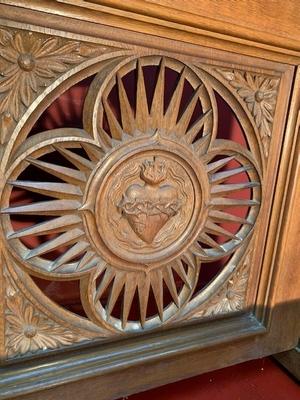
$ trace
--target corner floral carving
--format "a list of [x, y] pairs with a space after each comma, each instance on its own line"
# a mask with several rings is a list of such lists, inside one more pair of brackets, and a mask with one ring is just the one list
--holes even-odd
[[280, 79], [276, 77], [272, 77], [265, 75], [235, 70], [221, 69], [216, 70], [235, 90], [240, 97], [246, 104], [253, 117], [260, 134], [262, 141], [264, 154], [267, 158], [269, 152], [269, 148], [272, 131], [273, 121]]
[[106, 51], [107, 47], [88, 45], [80, 42], [67, 40], [62, 38], [43, 35], [25, 31], [16, 32], [11, 30], [0, 29], [0, 125], [2, 133], [1, 143], [5, 142], [5, 137], [3, 140], [3, 130], [7, 134], [22, 115], [26, 109], [34, 100], [51, 82], [74, 66], [79, 64], [88, 58]]
[[193, 315], [191, 318], [208, 317], [242, 311], [244, 307], [250, 271], [251, 260], [252, 256], [251, 257], [252, 252], [250, 250], [246, 255], [241, 266], [232, 276], [223, 287], [206, 302], [202, 305], [204, 306]]
[[26, 299], [16, 286], [11, 278], [5, 274], [6, 292], [5, 327], [6, 349], [8, 358], [20, 356], [46, 350], [58, 348], [88, 339], [75, 332], [69, 330], [64, 326], [60, 325], [41, 312]]

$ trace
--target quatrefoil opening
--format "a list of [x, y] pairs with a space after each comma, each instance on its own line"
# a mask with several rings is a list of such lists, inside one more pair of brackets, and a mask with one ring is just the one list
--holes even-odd
[[[201, 262], [212, 262], [235, 253], [249, 240], [259, 211], [260, 201], [260, 178], [257, 165], [251, 152], [231, 140], [217, 139], [217, 108], [215, 96], [206, 74], [191, 65], [167, 57], [150, 56], [127, 60], [115, 60], [107, 62], [92, 83], [85, 102], [84, 115], [84, 129], [67, 128], [50, 131], [36, 139], [29, 138], [26, 153], [19, 155], [8, 169], [1, 210], [2, 225], [8, 248], [24, 270], [47, 279], [81, 279], [83, 304], [87, 314], [93, 321], [111, 331], [133, 331], [156, 327], [175, 319], [189, 303], [197, 285]], [[13, 200], [14, 188], [37, 194], [36, 200], [23, 204]], [[19, 228], [13, 222], [14, 215], [39, 216], [39, 221]], [[151, 91], [147, 83], [147, 68], [155, 68], [156, 74]], [[44, 179], [25, 172], [29, 167], [41, 172]], [[243, 207], [248, 211], [242, 217], [233, 211], [237, 207]], [[155, 299], [156, 309], [149, 312], [151, 295]], [[26, 238], [33, 237], [42, 238], [29, 246]], [[234, 232], [226, 227], [232, 222], [240, 228]], [[129, 88], [130, 78], [135, 95], [131, 97]], [[168, 85], [167, 77], [173, 74], [173, 85]], [[249, 197], [239, 197], [239, 193], [248, 190]]]

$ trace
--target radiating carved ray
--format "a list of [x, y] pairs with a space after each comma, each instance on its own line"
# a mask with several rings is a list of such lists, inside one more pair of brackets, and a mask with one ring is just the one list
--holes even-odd
[[210, 180], [211, 183], [219, 183], [223, 181], [228, 178], [238, 174], [243, 173], [252, 169], [254, 168], [250, 165], [246, 165], [244, 166], [243, 166], [225, 171], [214, 173], [215, 174], [211, 175]]
[[211, 134], [207, 134], [199, 139], [194, 143], [193, 144], [193, 148], [195, 152], [198, 156], [199, 157], [203, 155], [206, 152], [211, 139]]
[[[207, 120], [211, 115], [212, 113], [212, 109], [210, 109], [200, 117], [199, 118], [192, 126], [187, 132], [185, 136], [185, 139], [188, 144], [191, 144], [201, 129], [204, 125]], [[208, 134], [204, 136], [211, 136]]]
[[[93, 265], [94, 265], [98, 264], [99, 260], [95, 255], [94, 251], [87, 251], [82, 258], [78, 263], [77, 267], [77, 271], [82, 270], [89, 268]], [[107, 264], [105, 263], [104, 262], [103, 267]], [[100, 268], [99, 271], [100, 273]], [[101, 266], [100, 267], [101, 269]]]
[[204, 87], [202, 83], [196, 90], [192, 98], [188, 104], [180, 119], [176, 125], [174, 129], [174, 133], [175, 133], [180, 136], [181, 136], [185, 135], [192, 116], [195, 109], [196, 104], [199, 98], [200, 93], [203, 89]]
[[234, 156], [232, 156], [223, 158], [222, 159], [212, 163], [209, 163], [206, 167], [206, 169], [208, 173], [212, 173], [218, 170], [234, 159]]
[[[112, 143], [114, 139], [112, 139], [110, 135], [98, 124], [97, 128], [98, 130], [98, 137], [99, 143], [101, 147], [104, 151], [105, 152], [104, 157], [106, 153], [111, 150], [112, 147], [114, 147], [114, 144]], [[119, 144], [120, 144], [120, 141], [115, 141]]]
[[85, 253], [85, 254], [79, 262], [77, 268], [78, 270], [82, 268], [87, 264], [95, 257], [95, 253], [93, 251], [89, 251]]
[[119, 146], [121, 142], [119, 140], [113, 139], [111, 141], [112, 147], [118, 147]]
[[121, 292], [125, 282], [126, 278], [126, 273], [124, 272], [118, 272], [115, 277], [110, 292], [106, 307], [107, 314], [109, 317], [111, 313]]
[[102, 149], [96, 147], [88, 143], [84, 143], [84, 141], [81, 145], [87, 154], [91, 161], [95, 164], [96, 164], [104, 157], [105, 153]]
[[145, 133], [148, 129], [149, 115], [145, 84], [144, 80], [144, 76], [142, 66], [139, 59], [137, 62], [137, 68], [138, 72], [137, 81], [136, 104], [136, 114], [135, 116], [137, 129]]
[[17, 231], [9, 235], [8, 239], [13, 239], [25, 237], [31, 235], [46, 235], [66, 231], [76, 226], [81, 222], [81, 218], [76, 215], [65, 215], [60, 217], [52, 219], [48, 221], [37, 224]]
[[168, 267], [165, 267], [163, 271], [163, 278], [166, 284], [173, 299], [173, 300], [177, 307], [179, 307], [179, 299], [177, 290], [176, 285], [173, 274], [172, 269], [169, 265]]
[[205, 251], [201, 246], [199, 243], [196, 242], [194, 243], [190, 246], [190, 251], [196, 256], [200, 256], [198, 257], [205, 256], [206, 256], [206, 252]]
[[156, 270], [152, 272], [151, 277], [151, 284], [154, 296], [157, 306], [159, 316], [161, 321], [163, 321], [163, 283], [162, 274], [161, 270]]
[[125, 329], [128, 319], [128, 318], [132, 303], [135, 293], [137, 285], [137, 279], [135, 274], [131, 274], [131, 276], [127, 278], [126, 282], [125, 283], [124, 295], [122, 309], [122, 328]]
[[72, 184], [79, 185], [86, 182], [86, 177], [84, 173], [80, 171], [71, 168], [65, 167], [35, 159], [30, 157], [29, 156], [26, 160], [31, 164], [50, 174], [59, 178], [67, 182]]
[[1, 214], [16, 214], [37, 215], [59, 215], [62, 213], [72, 213], [80, 207], [81, 203], [77, 201], [73, 200], [51, 200], [49, 201], [40, 202], [27, 205], [23, 205], [19, 206], [11, 207], [1, 210]]
[[205, 225], [205, 231], [214, 235], [222, 235], [227, 237], [231, 239], [235, 239], [240, 240], [239, 238], [232, 233], [218, 225], [208, 220]]
[[176, 125], [178, 115], [182, 97], [187, 68], [185, 66], [181, 72], [180, 78], [171, 99], [166, 112], [165, 114], [163, 127], [170, 130]]
[[98, 288], [97, 287], [95, 298], [95, 303], [98, 301], [109, 285], [114, 277], [115, 277], [115, 271], [111, 268], [107, 268], [105, 271]]
[[123, 130], [127, 133], [132, 135], [136, 129], [136, 126], [134, 117], [132, 109], [130, 104], [128, 98], [126, 91], [124, 87], [122, 79], [119, 73], [118, 72], [117, 77], [118, 92], [120, 107], [121, 117]]
[[62, 255], [53, 262], [50, 267], [50, 271], [55, 271], [65, 264], [81, 254], [83, 252], [90, 246], [88, 242], [82, 241], [80, 241], [75, 244]]
[[259, 202], [255, 200], [235, 199], [220, 197], [221, 198], [217, 197], [216, 198], [212, 198], [209, 203], [210, 205], [223, 207], [240, 206], [256, 206], [260, 204]]
[[184, 268], [181, 260], [180, 259], [176, 259], [172, 265], [172, 267], [178, 275], [189, 288], [190, 289], [191, 289], [191, 285], [189, 281], [188, 277]]
[[74, 228], [69, 231], [62, 234], [57, 237], [42, 244], [31, 250], [25, 255], [25, 259], [27, 260], [40, 255], [47, 253], [59, 247], [69, 245], [77, 241], [82, 237], [84, 236], [84, 231], [78, 228]]
[[127, 134], [128, 133], [123, 132], [122, 137], [122, 141], [124, 142], [132, 139], [132, 136]]
[[79, 155], [62, 146], [58, 145], [53, 145], [54, 148], [76, 167], [80, 170], [91, 172], [94, 169], [95, 165], [94, 163]]
[[144, 325], [146, 320], [148, 301], [149, 297], [150, 283], [150, 279], [148, 273], [147, 275], [140, 277], [138, 281], [138, 293], [139, 299], [140, 317], [142, 328]]
[[248, 189], [260, 186], [259, 182], [243, 182], [245, 183], [229, 184], [223, 184], [212, 186], [211, 191], [212, 194], [217, 194], [219, 195], [226, 194], [245, 189]]
[[216, 248], [222, 251], [224, 251], [224, 250], [220, 244], [218, 243], [212, 238], [204, 232], [202, 232], [199, 237], [199, 241], [200, 241], [205, 244], [214, 248]]
[[216, 210], [210, 210], [209, 213], [209, 217], [215, 220], [222, 222], [231, 222], [241, 224], [245, 224], [252, 225], [254, 224], [250, 221], [249, 221], [246, 219], [224, 212]]
[[195, 269], [197, 264], [196, 261], [194, 254], [190, 251], [188, 249], [182, 256], [183, 261], [187, 263], [191, 268]]
[[61, 199], [76, 199], [81, 198], [82, 194], [81, 189], [77, 186], [70, 184], [54, 182], [47, 182], [27, 181], [23, 181], [19, 180], [17, 181], [9, 181], [9, 184], [29, 191], [42, 194], [48, 196]]
[[166, 59], [162, 58], [160, 63], [160, 67], [158, 76], [155, 89], [151, 106], [150, 116], [151, 118], [151, 127], [153, 128], [157, 128], [160, 124], [163, 118], [164, 110], [164, 104], [165, 82], [165, 60]]
[[[105, 260], [98, 258], [93, 251], [88, 251], [78, 263], [77, 267], [77, 271], [84, 271], [97, 266], [97, 269], [98, 273], [101, 273], [107, 265]], [[92, 252], [92, 256], [91, 258], [91, 254]]]
[[103, 105], [106, 113], [107, 119], [112, 137], [113, 138], [117, 140], [122, 140], [122, 128], [119, 123], [116, 117], [109, 104], [108, 103], [107, 99], [103, 99]]

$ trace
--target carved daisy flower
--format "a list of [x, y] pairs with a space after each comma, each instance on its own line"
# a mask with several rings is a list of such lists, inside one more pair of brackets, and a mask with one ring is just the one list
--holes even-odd
[[227, 286], [225, 296], [223, 301], [223, 305], [220, 305], [223, 312], [237, 311], [242, 309], [243, 304], [244, 300], [245, 290], [248, 276], [246, 274], [242, 274], [240, 277], [238, 272], [228, 283]]
[[36, 312], [31, 304], [27, 303], [18, 296], [15, 295], [8, 298], [7, 304], [9, 312], [6, 317], [7, 325], [8, 325], [7, 334], [8, 341], [7, 345], [10, 354], [24, 354], [28, 352], [34, 352], [38, 350], [52, 349], [57, 347], [60, 345], [65, 345], [73, 342], [73, 337], [72, 333], [67, 332], [63, 327], [55, 326], [45, 318]]
[[62, 46], [59, 38], [39, 38], [29, 33], [23, 34], [17, 33], [13, 35], [9, 32], [4, 31], [0, 31], [0, 75], [3, 77], [0, 80], [0, 114], [4, 112], [11, 114], [14, 119], [17, 119], [20, 114], [22, 104], [26, 107], [30, 105], [40, 88], [48, 85], [50, 79], [66, 70], [70, 64], [76, 64], [83, 58], [79, 51], [80, 44], [77, 42], [69, 42]]
[[242, 310], [244, 305], [245, 293], [247, 287], [248, 275], [248, 270], [244, 268], [242, 271], [239, 271], [235, 274], [231, 278], [226, 285], [216, 297], [215, 301], [213, 301], [213, 305], [207, 310], [206, 314], [214, 315], [223, 314], [234, 312]]
[[257, 126], [264, 131], [267, 136], [271, 136], [271, 131], [270, 126], [273, 122], [273, 117], [276, 101], [276, 97], [278, 82], [278, 80], [264, 76], [257, 76], [246, 73], [244, 78], [245, 84], [242, 88], [238, 87], [238, 93], [245, 101], [249, 109], [253, 115]]
[[270, 140], [274, 114], [277, 97], [277, 92], [279, 81], [279, 79], [269, 77], [265, 75], [257, 75], [246, 72], [244, 73], [237, 71], [218, 70], [225, 79], [229, 81], [231, 86], [235, 88], [238, 94], [246, 103], [247, 107], [253, 116], [255, 121], [255, 123], [261, 134], [264, 148], [265, 155], [268, 155], [269, 140]]

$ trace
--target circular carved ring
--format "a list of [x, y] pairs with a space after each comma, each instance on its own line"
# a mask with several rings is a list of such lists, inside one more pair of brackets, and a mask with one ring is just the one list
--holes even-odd
[[113, 152], [95, 171], [86, 194], [86, 204], [83, 208], [87, 210], [85, 214], [87, 231], [90, 232], [90, 239], [103, 257], [114, 266], [131, 270], [141, 270], [159, 267], [175, 258], [196, 239], [206, 219], [205, 215], [207, 211], [204, 206], [208, 199], [209, 187], [207, 176], [203, 167], [195, 158], [191, 152], [183, 146], [169, 139], [162, 137], [158, 131], [154, 134], [146, 135]]
[[[260, 179], [253, 156], [243, 147], [227, 140], [216, 140], [217, 113], [214, 93], [201, 72], [177, 60], [159, 56], [151, 56], [125, 62], [116, 60], [107, 64], [93, 81], [86, 99], [84, 113], [84, 130], [66, 129], [47, 133], [47, 140], [29, 137], [25, 152], [14, 161], [6, 174], [7, 180], [3, 193], [1, 209], [3, 230], [9, 249], [18, 263], [30, 272], [48, 279], [81, 279], [81, 292], [84, 308], [89, 318], [111, 331], [133, 331], [158, 326], [175, 318], [190, 300], [197, 284], [201, 262], [211, 262], [238, 251], [249, 238], [258, 214], [260, 201]], [[15, 187], [47, 196], [47, 202], [34, 201], [30, 204], [12, 206], [9, 199]], [[12, 218], [15, 214], [36, 215], [47, 214], [46, 220], [18, 230], [13, 225]], [[20, 178], [30, 165], [51, 175], [51, 182], [32, 181]], [[144, 69], [149, 67], [155, 67], [157, 71], [152, 98], [149, 102]], [[24, 239], [29, 235], [51, 236], [30, 248]], [[126, 80], [135, 74], [135, 102], [130, 101]], [[63, 245], [69, 248], [53, 260], [43, 256]], [[166, 87], [165, 75], [169, 73], [176, 75], [176, 82], [171, 89]], [[244, 218], [236, 215], [230, 210], [235, 206], [248, 208]], [[236, 233], [228, 231], [225, 225], [229, 221], [240, 225]], [[239, 198], [234, 194], [243, 189], [250, 191], [250, 198]], [[119, 111], [115, 109], [111, 97], [114, 90], [118, 95]], [[149, 311], [149, 299], [152, 292], [157, 309]], [[241, 174], [245, 182], [235, 183], [229, 180]], [[59, 154], [62, 164], [50, 157], [52, 153]], [[185, 87], [190, 89], [190, 97], [186, 96]], [[221, 235], [223, 239], [222, 244], [215, 238]], [[134, 312], [135, 295], [138, 303]], [[117, 306], [121, 301], [121, 311]], [[165, 297], [166, 289], [170, 295]]]

